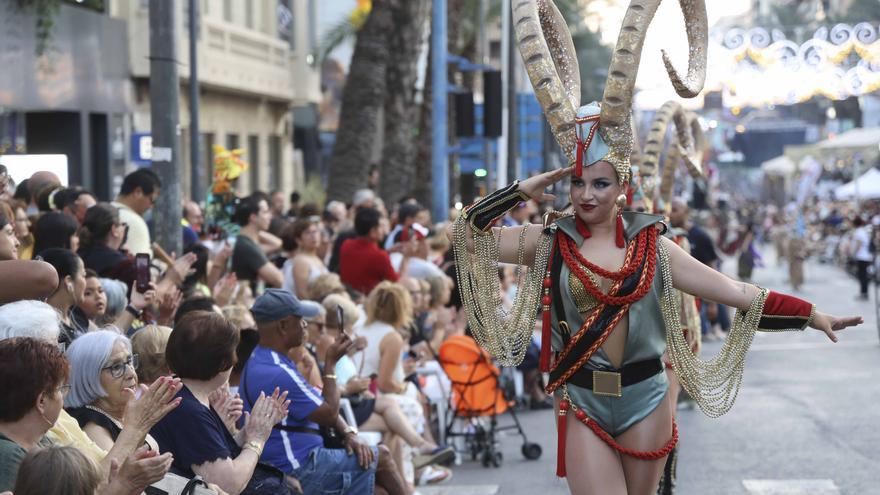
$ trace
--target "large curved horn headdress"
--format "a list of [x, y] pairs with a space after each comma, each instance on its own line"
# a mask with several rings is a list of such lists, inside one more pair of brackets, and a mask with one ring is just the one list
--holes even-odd
[[[552, 0], [512, 0], [513, 18], [517, 39], [527, 72], [553, 132], [571, 164], [577, 164], [576, 173], [580, 174], [580, 166], [606, 160], [614, 165], [621, 183], [628, 181], [632, 140], [630, 117], [634, 87], [646, 32], [661, 0], [632, 0], [626, 12], [611, 62], [602, 103], [579, 107], [579, 72], [570, 32]], [[684, 16], [690, 48], [687, 78], [682, 79], [664, 51], [663, 59], [675, 90], [681, 97], [693, 97], [702, 89], [705, 79], [708, 27], [704, 0], [679, 0]]]
[[[643, 159], [639, 168], [640, 181], [649, 209], [653, 209], [653, 202], [658, 198], [663, 205], [668, 205], [671, 200], [677, 169], [683, 160], [693, 178], [703, 178], [702, 157], [705, 147], [705, 140], [697, 115], [687, 111], [677, 102], [668, 100], [656, 113], [645, 145]], [[659, 198], [655, 195], [658, 172], [658, 164], [665, 147], [665, 153], [659, 190]], [[675, 130], [674, 140], [664, 147], [670, 124], [674, 124]]]

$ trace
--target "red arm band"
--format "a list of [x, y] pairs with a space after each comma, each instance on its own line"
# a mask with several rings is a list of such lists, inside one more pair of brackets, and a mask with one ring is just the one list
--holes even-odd
[[816, 307], [807, 301], [791, 296], [771, 291], [766, 299], [758, 330], [773, 332], [773, 331], [802, 330], [806, 328], [811, 321]]

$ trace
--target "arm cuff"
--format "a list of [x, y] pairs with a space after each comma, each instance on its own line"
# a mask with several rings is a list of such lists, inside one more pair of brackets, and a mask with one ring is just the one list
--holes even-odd
[[474, 230], [483, 233], [487, 232], [495, 221], [521, 202], [531, 199], [518, 189], [519, 181], [515, 182], [504, 188], [496, 191], [476, 203], [465, 208], [462, 214]]
[[815, 305], [795, 297], [771, 291], [767, 297], [758, 327], [758, 331], [771, 332], [776, 332], [796, 330], [803, 330], [811, 323], [815, 313]]

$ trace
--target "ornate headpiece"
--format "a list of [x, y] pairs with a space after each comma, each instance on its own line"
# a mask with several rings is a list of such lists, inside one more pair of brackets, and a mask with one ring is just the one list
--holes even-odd
[[[638, 179], [647, 207], [657, 213], [670, 204], [676, 177], [676, 172], [679, 168], [680, 162], [684, 162], [691, 176], [696, 179], [704, 178], [702, 163], [703, 154], [706, 148], [705, 138], [697, 115], [684, 109], [678, 102], [668, 100], [656, 113], [646, 140], [643, 157], [639, 166]], [[659, 186], [659, 194], [657, 194], [658, 172], [658, 162], [665, 147], [666, 151]], [[674, 124], [675, 128], [674, 140], [666, 147], [664, 146], [670, 124]]]
[[[517, 39], [527, 72], [552, 131], [571, 164], [576, 165], [575, 174], [580, 175], [582, 168], [604, 159], [614, 166], [621, 184], [630, 180], [630, 160], [633, 144], [631, 113], [633, 92], [646, 31], [661, 0], [632, 0], [626, 12], [608, 73], [602, 102], [580, 107], [580, 73], [571, 35], [564, 19], [552, 0], [511, 0]], [[680, 96], [690, 98], [697, 95], [705, 83], [706, 55], [708, 40], [708, 25], [704, 0], [679, 0], [683, 12], [690, 47], [687, 77], [684, 81], [675, 69], [664, 50], [663, 59], [674, 88]]]

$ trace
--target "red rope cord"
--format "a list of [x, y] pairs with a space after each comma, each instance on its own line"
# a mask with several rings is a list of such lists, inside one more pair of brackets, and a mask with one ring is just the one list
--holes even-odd
[[569, 269], [574, 273], [589, 293], [600, 302], [613, 305], [626, 305], [634, 303], [643, 297], [650, 289], [653, 281], [656, 265], [656, 229], [648, 229], [646, 241], [647, 245], [643, 256], [637, 256], [640, 260], [647, 256], [646, 265], [636, 290], [626, 296], [618, 296], [610, 295], [613, 291], [606, 295], [575, 260], [573, 253], [572, 240], [564, 238], [560, 245], [560, 252]]
[[[621, 280], [634, 273], [640, 264], [640, 259], [634, 255], [637, 253], [642, 253], [644, 249], [646, 240], [645, 233], [647, 232], [644, 230], [635, 237], [637, 242], [629, 244], [623, 266], [617, 271], [612, 272], [592, 263], [582, 255], [574, 240], [566, 236], [566, 240], [576, 259], [590, 270], [603, 278], [614, 280]], [[581, 225], [585, 230], [586, 228], [580, 218], [576, 218], [576, 226], [583, 237], [588, 238], [581, 231]]]

